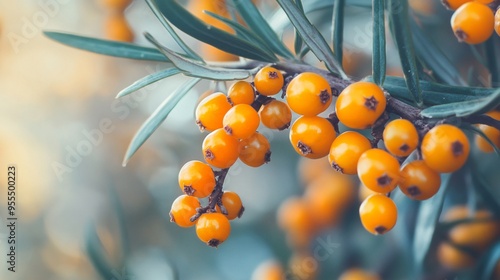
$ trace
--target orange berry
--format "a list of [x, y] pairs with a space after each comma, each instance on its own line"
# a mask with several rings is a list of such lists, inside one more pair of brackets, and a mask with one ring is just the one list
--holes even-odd
[[255, 132], [252, 136], [240, 142], [240, 152], [239, 157], [242, 162], [249, 166], [254, 167], [258, 167], [270, 161], [271, 153], [270, 146], [269, 142], [265, 136], [257, 132]]
[[403, 167], [400, 173], [401, 175], [401, 179], [399, 185], [401, 191], [407, 196], [413, 199], [420, 200], [425, 200], [431, 197], [438, 192], [441, 182], [440, 175], [435, 171], [426, 165], [424, 161], [418, 160], [407, 164]]
[[498, 10], [495, 13], [495, 23], [494, 27], [495, 31], [499, 37], [500, 35], [500, 9], [496, 9]]
[[125, 10], [126, 7], [129, 6], [132, 1], [133, 0], [101, 0], [102, 3], [106, 8], [114, 10], [116, 12], [120, 12], [124, 10]]
[[365, 229], [369, 232], [375, 235], [383, 234], [391, 230], [395, 226], [397, 219], [397, 208], [395, 204], [391, 199], [384, 195], [380, 194], [375, 194], [368, 197], [361, 205], [359, 210], [360, 216], [361, 221]]
[[372, 148], [370, 141], [364, 136], [357, 132], [352, 131], [348, 131], [339, 135], [333, 142], [330, 148], [328, 159], [331, 166], [337, 171], [341, 172], [345, 174], [357, 174], [357, 164], [360, 157], [364, 152]]
[[224, 215], [220, 213], [205, 213], [199, 217], [196, 223], [196, 231], [198, 238], [209, 246], [213, 247], [217, 247], [222, 243], [229, 237], [231, 230], [230, 224], [228, 218]]
[[330, 172], [322, 175], [310, 184], [307, 187], [304, 195], [304, 199], [307, 204], [313, 219], [316, 225], [321, 228], [327, 228], [337, 224], [345, 210], [354, 199], [356, 189], [354, 183], [349, 176], [334, 172]]
[[[482, 124], [481, 123], [478, 127], [499, 149], [500, 147], [500, 130], [490, 126]], [[493, 146], [490, 145], [482, 136], [476, 135], [475, 138], [476, 144], [480, 150], [486, 153], [490, 153], [494, 151]], [[500, 120], [500, 111], [494, 111], [487, 113], [487, 115], [497, 120]]]
[[437, 258], [441, 265], [449, 269], [458, 270], [466, 268], [472, 266], [475, 262], [474, 258], [468, 254], [454, 247], [450, 243], [444, 242], [438, 246], [437, 251]]
[[232, 84], [228, 91], [228, 98], [230, 102], [234, 105], [241, 104], [246, 104], [250, 105], [254, 102], [255, 98], [255, 93], [253, 88], [251, 84], [245, 81], [239, 81], [233, 84]]
[[192, 221], [189, 219], [197, 213], [197, 209], [201, 207], [199, 200], [195, 197], [184, 195], [182, 195], [175, 199], [172, 205], [171, 210], [169, 214], [170, 218], [170, 221], [175, 223], [181, 227], [190, 227], [194, 225], [197, 221]]
[[238, 104], [231, 108], [225, 115], [223, 119], [223, 126], [225, 131], [230, 135], [238, 139], [246, 139], [253, 135], [256, 131], [260, 123], [260, 118], [256, 110], [251, 106], [247, 104]]
[[468, 2], [474, 1], [472, 0], [442, 0], [441, 2], [444, 6], [450, 10], [456, 10], [464, 4]]
[[357, 169], [359, 178], [364, 185], [373, 191], [380, 193], [389, 193], [396, 187], [400, 179], [400, 164], [392, 155], [380, 149], [369, 149], [361, 155], [358, 162]]
[[126, 42], [134, 42], [134, 34], [124, 15], [122, 14], [112, 14], [106, 19], [105, 28], [105, 36], [110, 40]]
[[266, 66], [258, 71], [254, 78], [254, 84], [256, 89], [259, 93], [263, 95], [268, 96], [274, 95], [278, 93], [282, 90], [284, 84], [284, 80], [283, 76], [280, 71], [270, 66]]
[[[222, 196], [221, 199], [222, 204], [226, 210], [227, 213], [226, 217], [230, 220], [232, 220], [236, 218], [240, 218], [244, 211], [244, 208], [240, 197], [237, 193], [230, 191], [224, 191]], [[216, 206], [217, 212], [222, 213], [221, 209], [220, 209], [219, 205]]]
[[280, 228], [289, 232], [305, 232], [309, 233], [313, 231], [313, 221], [309, 206], [304, 199], [297, 197], [290, 197], [281, 204], [277, 212], [277, 218], [278, 224]]
[[429, 167], [441, 173], [446, 173], [455, 171], [461, 168], [464, 164], [468, 157], [470, 149], [469, 142], [466, 135], [457, 127], [447, 124], [442, 124], [434, 127], [425, 135], [422, 141], [421, 147], [423, 159]]
[[400, 157], [405, 157], [411, 154], [415, 150], [418, 145], [419, 141], [418, 133], [415, 127], [410, 121], [403, 119], [399, 119], [391, 121], [387, 124], [383, 132], [383, 138], [384, 144], [386, 148], [389, 152], [395, 156]]
[[286, 100], [292, 111], [305, 116], [314, 116], [326, 110], [332, 102], [332, 93], [331, 88], [327, 80], [322, 76], [318, 74], [310, 72], [304, 72], [293, 78], [288, 85], [286, 89]]
[[262, 106], [259, 112], [262, 124], [267, 127], [273, 129], [283, 130], [289, 127], [292, 118], [292, 114], [290, 109], [286, 103], [277, 100], [273, 100], [270, 102]]
[[283, 268], [278, 262], [271, 260], [262, 263], [258, 265], [256, 269], [252, 272], [251, 280], [286, 280], [285, 277], [285, 272]]
[[493, 12], [489, 7], [483, 4], [475, 2], [468, 2], [455, 11], [451, 19], [451, 26], [459, 42], [464, 42], [470, 44], [479, 44], [484, 42], [493, 34], [495, 21]]
[[302, 116], [294, 122], [290, 130], [289, 138], [296, 152], [305, 157], [316, 159], [328, 155], [330, 147], [336, 136], [336, 133], [332, 124], [324, 118], [313, 116], [312, 117]]
[[179, 173], [178, 178], [179, 185], [182, 191], [188, 195], [197, 197], [202, 198], [206, 197], [211, 194], [216, 184], [214, 173], [210, 166], [200, 161], [194, 160], [186, 163], [181, 169]]
[[451, 229], [448, 234], [451, 241], [455, 244], [468, 247], [479, 251], [483, 251], [495, 241], [498, 239], [500, 229], [498, 220], [493, 220], [493, 214], [486, 210], [478, 210], [473, 214], [467, 207], [464, 206], [451, 209], [456, 212], [455, 216], [451, 218], [447, 217], [446, 221], [450, 222], [462, 219], [472, 218], [478, 220], [473, 222], [459, 224]]
[[381, 279], [378, 275], [360, 268], [350, 268], [342, 273], [339, 278], [338, 280], [379, 280]]
[[354, 129], [365, 129], [371, 127], [375, 122], [383, 113], [386, 107], [386, 98], [382, 89], [376, 84], [369, 82], [356, 82], [345, 88], [339, 96], [336, 102], [336, 113], [339, 120], [345, 125]]
[[473, 0], [476, 2], [486, 5], [490, 4], [495, 0]]
[[223, 119], [225, 115], [232, 107], [228, 101], [226, 96], [222, 93], [218, 92], [207, 96], [199, 103], [196, 109], [195, 114], [196, 122], [199, 127], [201, 131], [207, 130], [212, 131], [223, 127]]
[[239, 142], [234, 138], [230, 136], [222, 129], [217, 129], [206, 136], [204, 140], [202, 145], [203, 155], [206, 161], [213, 166], [223, 169], [228, 168], [234, 164], [238, 158], [239, 154]]

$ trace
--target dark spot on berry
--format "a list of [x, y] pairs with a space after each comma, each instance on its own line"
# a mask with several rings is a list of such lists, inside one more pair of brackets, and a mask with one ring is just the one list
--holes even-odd
[[333, 96], [338, 97], [339, 95], [340, 94], [338, 89], [336, 88], [331, 88], [332, 94]]
[[389, 176], [386, 174], [382, 176], [378, 178], [377, 179], [378, 186], [379, 185], [383, 187], [389, 185], [392, 181], [393, 179]]
[[330, 99], [331, 97], [330, 93], [326, 90], [322, 90], [319, 96], [319, 97], [322, 104], [326, 104]]
[[298, 141], [297, 146], [300, 151], [303, 155], [307, 155], [312, 153], [312, 150], [309, 146], [305, 145], [302, 141]]
[[459, 29], [457, 29], [454, 33], [459, 42], [464, 42], [468, 37], [468, 36], [463, 30]]
[[272, 154], [271, 150], [269, 150], [265, 153], [264, 158], [264, 162], [267, 163], [271, 161], [271, 154]]
[[369, 98], [365, 98], [365, 106], [370, 110], [371, 110], [375, 111], [379, 102], [376, 100], [374, 96], [373, 96]]
[[174, 222], [175, 224], [175, 219], [172, 213], [173, 212], [169, 212], [170, 222]]
[[207, 244], [208, 246], [216, 248], [222, 243], [218, 240], [216, 239], [212, 239], [208, 241]]
[[288, 122], [288, 123], [277, 129], [280, 131], [284, 130], [288, 128], [289, 128], [290, 124], [290, 122]]
[[268, 74], [268, 76], [270, 79], [274, 79], [278, 78], [278, 73], [274, 71], [270, 71]]
[[419, 188], [417, 188], [419, 187], [414, 185], [409, 187], [408, 186], [407, 190], [409, 194], [411, 197], [415, 197], [421, 194], [421, 192]]
[[228, 98], [227, 96], [227, 101], [229, 102], [231, 106], [234, 106], [234, 104], [229, 96]]
[[232, 135], [232, 131], [231, 127], [227, 126], [225, 126], [224, 129], [225, 130], [227, 134]]
[[399, 151], [400, 150], [404, 152], [407, 152], [408, 151], [410, 147], [406, 144], [403, 144], [403, 145], [399, 147]]
[[387, 230], [388, 229], [383, 226], [379, 226], [375, 228], [375, 232], [378, 234], [382, 234], [386, 232]]
[[198, 125], [199, 129], [201, 132], [205, 131], [206, 127], [200, 122], [202, 121], [196, 120], [196, 124]]
[[246, 209], [242, 206], [239, 211], [238, 214], [238, 216], [236, 217], [240, 218], [241, 218], [241, 217], [243, 214], [245, 210]]
[[339, 172], [343, 173], [343, 169], [336, 163], [334, 161], [331, 165], [333, 169], [337, 171], [338, 172]]
[[451, 144], [452, 152], [455, 157], [457, 157], [463, 154], [464, 153], [464, 149], [463, 145], [460, 141], [456, 141]]
[[204, 157], [207, 159], [212, 160], [216, 157], [215, 156], [211, 150], [209, 149], [207, 149], [204, 154]]
[[185, 194], [190, 195], [190, 196], [194, 194], [195, 193], [195, 189], [192, 188], [192, 186], [184, 186], [183, 190]]

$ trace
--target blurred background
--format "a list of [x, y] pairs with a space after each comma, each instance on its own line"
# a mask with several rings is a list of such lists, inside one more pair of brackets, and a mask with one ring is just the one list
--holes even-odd
[[[231, 169], [224, 187], [240, 194], [246, 209], [242, 218], [232, 222], [231, 237], [217, 249], [210, 248], [199, 241], [193, 228], [183, 229], [168, 221], [168, 213], [175, 198], [181, 194], [177, 182], [178, 171], [186, 161], [202, 158], [201, 147], [203, 137], [194, 122], [194, 110], [201, 94], [214, 86], [207, 82], [200, 83], [176, 107], [165, 122], [134, 156], [126, 167], [122, 167], [123, 156], [135, 132], [149, 115], [185, 78], [180, 76], [160, 81], [122, 99], [114, 99], [117, 93], [137, 79], [165, 68], [166, 64], [105, 57], [61, 45], [43, 37], [42, 30], [62, 31], [93, 37], [130, 41], [143, 45], [149, 45], [141, 34], [146, 30], [170, 48], [177, 47], [142, 0], [133, 1], [125, 11], [111, 9], [108, 1], [90, 0], [30, 0], [16, 1], [0, 0], [0, 171], [0, 201], [2, 224], [6, 221], [6, 167], [13, 164], [18, 170], [17, 203], [17, 264], [15, 273], [9, 272], [5, 261], [0, 261], [0, 279], [205, 279], [262, 279], [281, 279], [269, 277], [275, 270], [280, 275], [295, 275], [296, 279], [337, 279], [342, 272], [354, 267], [377, 274], [380, 279], [411, 279], [412, 255], [405, 224], [413, 224], [412, 216], [398, 223], [398, 228], [385, 236], [375, 237], [362, 230], [357, 212], [360, 199], [366, 196], [354, 178], [348, 178], [352, 186], [346, 195], [348, 202], [338, 213], [338, 219], [308, 241], [309, 255], [297, 252], [294, 248], [302, 246], [300, 238], [290, 238], [278, 227], [276, 213], [282, 202], [293, 196], [302, 196], [305, 187], [321, 176], [331, 176], [325, 161], [301, 161], [289, 144], [287, 132], [272, 131], [262, 127], [260, 131], [272, 142], [272, 162], [256, 170], [239, 162]], [[371, 10], [349, 7], [345, 32], [346, 36], [344, 67], [354, 78], [370, 75], [371, 29], [367, 26]], [[445, 49], [453, 60], [470, 49], [457, 45], [448, 24], [450, 14], [435, 0], [410, 1], [415, 12], [426, 19], [425, 23], [436, 28], [432, 36], [440, 43], [452, 42], [454, 47]], [[210, 60], [231, 60], [235, 58], [204, 46], [185, 36], [186, 41]], [[312, 21], [322, 29], [330, 24], [331, 10], [324, 9], [310, 14]], [[441, 279], [455, 274], [455, 268], [433, 265], [429, 279]], [[388, 74], [400, 77], [401, 71], [397, 56], [389, 56]], [[257, 1], [265, 15], [271, 17], [276, 6], [275, 1]], [[3, 225], [0, 230], [2, 260], [7, 252], [7, 228]], [[446, 205], [465, 204], [468, 200], [467, 195], [454, 195]], [[484, 165], [498, 167], [498, 159], [484, 154]], [[287, 28], [283, 39], [293, 46], [293, 29]], [[455, 186], [458, 193], [467, 193], [463, 181]], [[473, 259], [466, 275], [476, 275]], [[415, 203], [406, 198], [403, 203], [411, 210]], [[463, 68], [464, 77], [469, 69]]]

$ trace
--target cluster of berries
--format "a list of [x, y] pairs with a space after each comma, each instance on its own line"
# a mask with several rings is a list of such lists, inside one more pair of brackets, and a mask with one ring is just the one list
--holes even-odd
[[470, 44], [479, 44], [485, 42], [492, 35], [495, 30], [500, 37], [500, 12], [498, 3], [494, 0], [443, 0], [442, 3], [449, 9], [455, 11], [451, 19], [451, 25], [454, 33], [458, 40]]
[[133, 42], [134, 38], [134, 34], [124, 15], [124, 11], [130, 4], [133, 0], [102, 0], [103, 5], [109, 10], [108, 15], [105, 22], [105, 34], [107, 39], [118, 41], [129, 42]]

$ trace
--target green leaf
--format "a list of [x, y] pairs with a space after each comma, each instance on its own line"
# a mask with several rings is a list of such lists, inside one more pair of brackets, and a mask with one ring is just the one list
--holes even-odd
[[166, 20], [158, 8], [158, 7], [154, 1], [150, 0], [146, 0], [146, 2], [154, 14], [163, 26], [170, 34], [172, 37], [181, 48], [186, 54], [189, 57], [193, 59], [203, 63], [204, 61], [199, 55], [190, 48], [185, 43], [178, 35]]
[[437, 105], [427, 108], [421, 111], [421, 116], [429, 118], [443, 118], [455, 116], [458, 117], [465, 117], [474, 114], [482, 114], [487, 112], [497, 107], [500, 103], [500, 89], [497, 89], [494, 93], [489, 96], [469, 101], [465, 101], [452, 103]]
[[486, 64], [487, 67], [490, 72], [491, 77], [492, 81], [491, 81], [493, 86], [500, 86], [500, 76], [499, 67], [497, 59], [496, 50], [497, 46], [495, 46], [495, 40], [497, 40], [496, 36], [491, 36], [485, 44], [486, 58], [487, 63]]
[[[303, 47], [303, 41], [301, 36], [297, 29], [295, 27], [295, 33], [294, 48], [295, 54], [298, 55], [300, 54]], [[303, 6], [302, 4], [302, 0], [295, 0], [297, 7], [303, 14], [304, 12]]]
[[204, 65], [197, 62], [184, 57], [170, 50], [163, 46], [147, 32], [145, 34], [146, 38], [160, 50], [163, 54], [169, 58], [176, 67], [183, 71], [185, 75], [190, 76], [213, 80], [220, 80], [224, 81], [231, 80], [243, 80], [251, 76], [251, 72], [246, 70], [238, 70], [219, 68], [215, 68]]
[[252, 43], [247, 41], [215, 27], [206, 24], [191, 14], [174, 0], [151, 0], [156, 3], [159, 9], [169, 22], [185, 33], [201, 41], [227, 52], [240, 56], [255, 60], [270, 62], [277, 62], [278, 58], [274, 54], [263, 51]]
[[499, 156], [500, 158], [500, 150], [496, 145], [483, 131], [476, 127], [472, 125], [468, 124], [463, 124], [462, 127], [473, 132], [481, 137], [491, 145], [498, 157]]
[[44, 31], [45, 36], [51, 39], [66, 45], [76, 48], [96, 53], [110, 56], [141, 60], [149, 60], [154, 61], [169, 62], [169, 60], [157, 50], [152, 48], [144, 47], [128, 43], [98, 39], [65, 33]]
[[273, 50], [273, 52], [281, 56], [289, 59], [293, 58], [293, 55], [287, 47], [283, 43], [274, 31], [269, 25], [265, 18], [261, 14], [252, 2], [247, 0], [233, 0], [235, 7], [241, 16], [242, 18], [252, 31], [253, 31], [259, 36], [261, 36], [261, 39], [268, 44], [269, 48]]
[[389, 6], [391, 9], [389, 15], [391, 26], [391, 31], [398, 49], [401, 63], [407, 86], [414, 100], [415, 104], [419, 107], [423, 106], [422, 93], [420, 86], [417, 63], [414, 50], [413, 42], [408, 20], [408, 4], [407, 0], [389, 0]]
[[386, 52], [385, 29], [384, 2], [383, 0], [373, 0], [372, 4], [373, 10], [373, 47], [372, 70], [373, 79], [376, 84], [382, 86], [384, 82], [386, 73]]
[[129, 160], [142, 145], [153, 133], [161, 124], [165, 120], [169, 114], [175, 107], [178, 103], [189, 91], [193, 87], [202, 79], [196, 78], [190, 80], [186, 82], [180, 86], [163, 101], [160, 105], [153, 113], [143, 124], [136, 133], [133, 138], [126, 152], [123, 163], [125, 167]]
[[344, 79], [349, 79], [338, 62], [335, 58], [330, 48], [324, 38], [316, 28], [308, 20], [304, 13], [299, 10], [292, 0], [277, 0], [278, 3], [285, 12], [296, 29], [297, 29], [304, 41], [319, 60], [324, 62], [330, 72], [337, 73]]
[[431, 69], [433, 74], [441, 80], [450, 85], [459, 85], [463, 86], [467, 85], [460, 75], [457, 69], [440, 49], [424, 34], [422, 30], [412, 17], [410, 20], [410, 26], [417, 56]]
[[117, 98], [119, 98], [125, 96], [134, 92], [148, 85], [171, 76], [172, 76], [182, 72], [180, 70], [176, 68], [169, 68], [149, 75], [142, 78], [138, 80], [118, 93], [116, 97]]
[[333, 8], [333, 20], [332, 24], [333, 30], [333, 37], [332, 35], [333, 40], [334, 54], [338, 62], [342, 67], [343, 55], [343, 48], [344, 14], [345, 0], [337, 0]]
[[484, 266], [484, 269], [481, 270], [481, 278], [479, 279], [494, 279], [495, 275], [496, 268], [500, 259], [500, 242], [496, 242], [489, 251], [487, 255], [487, 260]]
[[416, 267], [421, 269], [424, 261], [434, 237], [435, 230], [441, 213], [446, 192], [450, 181], [451, 175], [449, 174], [441, 174], [441, 185], [439, 191], [434, 196], [427, 200], [422, 201], [417, 215], [415, 231], [413, 243], [413, 250], [416, 266]]

